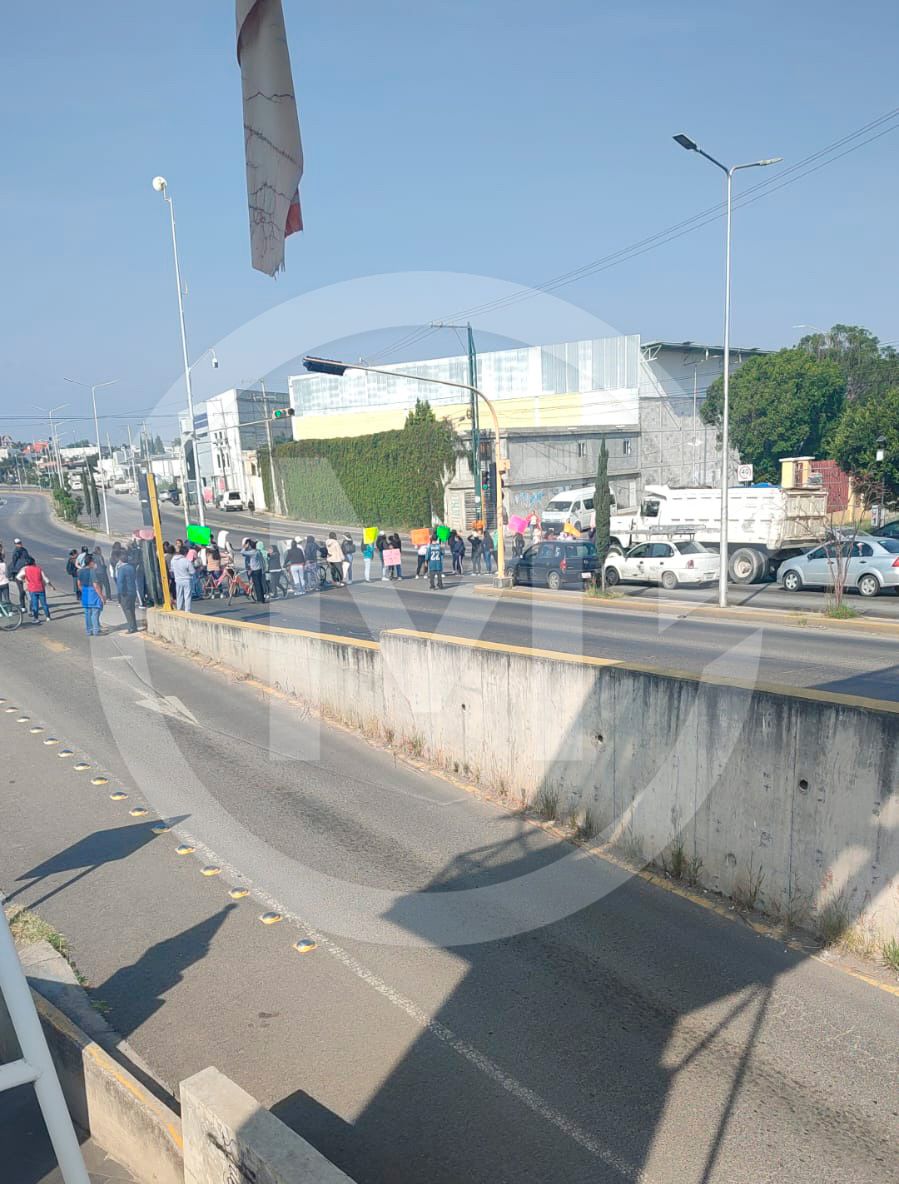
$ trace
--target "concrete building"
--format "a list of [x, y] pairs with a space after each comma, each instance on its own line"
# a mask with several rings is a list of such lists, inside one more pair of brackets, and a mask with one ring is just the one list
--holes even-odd
[[[268, 446], [269, 439], [276, 444], [292, 439], [290, 420], [274, 421], [270, 417], [276, 409], [290, 406], [287, 393], [239, 389], [230, 389], [195, 406], [196, 445], [186, 444], [186, 460], [189, 478], [193, 479], [194, 451], [199, 464], [204, 500], [209, 504], [227, 490], [238, 490], [246, 501], [252, 500], [257, 508], [264, 508], [261, 502], [261, 482], [253, 482], [254, 467], [245, 463], [245, 455]], [[187, 415], [184, 411], [180, 417], [181, 434], [185, 438], [191, 429]]]
[[[541, 508], [559, 489], [592, 483], [601, 439], [606, 438], [611, 488], [620, 507], [636, 506], [646, 483], [715, 485], [720, 479], [720, 456], [716, 429], [704, 426], [699, 415], [709, 386], [722, 372], [723, 349], [694, 343], [647, 342], [634, 335], [486, 352], [478, 356], [478, 387], [496, 404], [511, 469], [505, 483], [507, 511], [518, 514]], [[464, 393], [394, 377], [349, 370], [344, 378], [305, 374], [288, 379], [297, 439], [320, 439], [398, 429], [417, 399], [427, 399], [438, 414], [452, 420], [466, 447], [447, 490], [446, 521], [457, 526], [471, 521], [475, 512], [475, 479], [471, 463], [471, 409]], [[392, 371], [466, 383], [469, 361], [465, 355], [390, 365]], [[492, 454], [489, 419], [481, 408], [481, 464], [488, 464]], [[732, 373], [748, 355], [762, 351], [733, 349]]]

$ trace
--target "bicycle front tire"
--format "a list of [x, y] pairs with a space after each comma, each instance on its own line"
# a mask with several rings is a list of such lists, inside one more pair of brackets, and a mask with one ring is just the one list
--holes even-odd
[[0, 607], [0, 629], [8, 631], [12, 631], [16, 629], [21, 625], [24, 618], [24, 611], [19, 608], [14, 608], [3, 603]]

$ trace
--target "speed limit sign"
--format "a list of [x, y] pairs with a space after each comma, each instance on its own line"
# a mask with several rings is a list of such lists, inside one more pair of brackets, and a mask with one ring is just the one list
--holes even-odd
[[754, 470], [752, 464], [742, 464], [738, 466], [737, 473], [737, 478], [740, 483], [747, 483], [752, 482]]

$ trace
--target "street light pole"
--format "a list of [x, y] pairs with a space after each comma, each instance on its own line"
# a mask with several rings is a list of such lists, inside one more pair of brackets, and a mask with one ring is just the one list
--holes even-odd
[[98, 474], [100, 479], [105, 528], [108, 537], [110, 530], [106, 489], [102, 471], [102, 447], [98, 419], [96, 399], [96, 390], [115, 385], [120, 380], [112, 380], [97, 384], [90, 384], [66, 377], [65, 381], [90, 389], [98, 454]]
[[[195, 430], [195, 422], [192, 392], [191, 367], [189, 363], [180, 264], [177, 245], [176, 228], [173, 201], [169, 195], [165, 178], [157, 175], [152, 182], [154, 190], [162, 194], [169, 207], [175, 272], [186, 392], [191, 436]], [[205, 510], [202, 493], [202, 486], [198, 453], [194, 444], [195, 480], [198, 506], [197, 511], [199, 525], [205, 525]], [[185, 485], [185, 506], [190, 498]]]
[[672, 138], [686, 150], [697, 152], [726, 174], [726, 235], [723, 382], [721, 496], [719, 588], [718, 604], [725, 609], [728, 604], [728, 578], [729, 570], [728, 537], [729, 533], [728, 514], [729, 475], [728, 470], [729, 432], [730, 333], [731, 297], [732, 209], [733, 175], [738, 171], [755, 167], [765, 167], [781, 162], [782, 157], [768, 158], [753, 162], [728, 167], [700, 148], [698, 144], [682, 132]]
[[303, 359], [304, 367], [310, 372], [327, 374], [340, 377], [349, 369], [411, 380], [426, 384], [435, 384], [468, 391], [482, 400], [487, 407], [491, 417], [494, 433], [494, 456], [496, 471], [497, 566], [497, 575], [493, 586], [508, 587], [509, 581], [505, 571], [505, 548], [503, 524], [503, 488], [502, 484], [503, 466], [499, 419], [494, 404], [475, 385], [422, 376], [352, 363], [308, 356]]
[[478, 402], [474, 389], [477, 385], [477, 359], [473, 329], [470, 321], [462, 324], [435, 321], [430, 324], [431, 328], [465, 329], [467, 333], [467, 342], [469, 383], [472, 390], [470, 404], [471, 426], [472, 430], [471, 465], [473, 478], [475, 518], [480, 519], [485, 516], [483, 512], [480, 470], [480, 440]]

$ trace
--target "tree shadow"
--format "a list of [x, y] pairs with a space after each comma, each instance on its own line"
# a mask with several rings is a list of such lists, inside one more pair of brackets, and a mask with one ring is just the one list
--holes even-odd
[[899, 696], [899, 662], [875, 670], [855, 672], [843, 679], [835, 679], [815, 684], [817, 689], [835, 693], [848, 694], [870, 698], [896, 701]]

